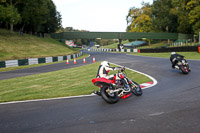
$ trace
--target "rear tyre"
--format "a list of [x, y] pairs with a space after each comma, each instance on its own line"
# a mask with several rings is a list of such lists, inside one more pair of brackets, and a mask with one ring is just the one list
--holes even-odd
[[118, 102], [119, 98], [117, 94], [117, 92], [113, 93], [109, 93], [109, 87], [107, 86], [103, 86], [100, 91], [102, 98], [108, 103], [112, 104]]
[[133, 84], [131, 84], [131, 88], [132, 92], [133, 93], [137, 96], [141, 96], [143, 92], [140, 86], [140, 85], [133, 81], [132, 80]]

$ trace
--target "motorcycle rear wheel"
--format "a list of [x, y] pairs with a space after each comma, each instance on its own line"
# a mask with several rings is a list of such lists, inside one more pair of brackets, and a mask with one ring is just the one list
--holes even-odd
[[117, 92], [111, 94], [109, 93], [108, 92], [109, 87], [107, 86], [103, 86], [100, 91], [102, 98], [108, 103], [112, 104], [118, 102], [119, 98], [117, 94]]
[[133, 93], [137, 96], [141, 96], [143, 92], [140, 86], [140, 85], [133, 81], [131, 81], [135, 84], [131, 84], [131, 89]]

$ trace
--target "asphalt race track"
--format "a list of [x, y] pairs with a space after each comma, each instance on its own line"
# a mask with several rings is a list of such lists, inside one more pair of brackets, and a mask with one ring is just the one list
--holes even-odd
[[[200, 61], [188, 60], [192, 72], [187, 75], [182, 74], [180, 71], [171, 69], [171, 64], [169, 60], [170, 59], [133, 56], [124, 54], [97, 52], [88, 52], [92, 55], [86, 59], [87, 64], [92, 63], [92, 58], [95, 57], [96, 61], [106, 60], [148, 74], [155, 78], [159, 82], [156, 86], [143, 90], [143, 95], [139, 97], [134, 96], [134, 95], [126, 99], [121, 100], [115, 104], [107, 104], [101, 97], [97, 96], [74, 98], [70, 98], [54, 100], [41, 101], [6, 104], [0, 104], [0, 133], [71, 133], [151, 133], [200, 133]], [[83, 65], [82, 60], [78, 60], [76, 66], [71, 61], [69, 65], [63, 63], [14, 71], [0, 73], [0, 80], [16, 77], [63, 69]]]

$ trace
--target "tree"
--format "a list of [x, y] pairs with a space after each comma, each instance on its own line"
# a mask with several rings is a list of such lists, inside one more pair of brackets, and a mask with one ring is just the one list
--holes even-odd
[[170, 13], [176, 15], [177, 17], [177, 32], [182, 33], [190, 34], [192, 30], [191, 24], [189, 23], [189, 19], [187, 18], [189, 18], [188, 14], [189, 16], [189, 11], [186, 10], [186, 8], [187, 2], [190, 0], [172, 0], [172, 7]]
[[47, 8], [49, 9], [47, 15], [45, 16], [47, 21], [46, 22], [43, 26], [44, 30], [43, 31], [47, 33], [51, 33], [54, 32], [60, 28], [61, 28], [61, 24], [62, 26], [61, 21], [62, 23], [61, 15], [60, 13], [56, 11], [56, 7], [52, 1], [50, 0], [48, 0], [47, 3]]
[[140, 15], [141, 15], [142, 11], [142, 10], [138, 8], [132, 7], [131, 9], [130, 7], [128, 14], [126, 18], [127, 24], [128, 26], [132, 24], [135, 19]]
[[127, 21], [127, 31], [134, 32], [152, 32], [152, 23], [151, 14], [152, 14], [151, 10], [151, 6], [147, 3], [142, 3], [143, 7], [141, 9], [133, 7], [130, 9], [126, 19]]
[[191, 0], [187, 3], [186, 8], [186, 10], [190, 12], [188, 13], [189, 19], [189, 23], [192, 25], [194, 33], [197, 35], [199, 34], [200, 30], [200, 1], [198, 0]]
[[170, 12], [172, 7], [172, 5], [171, 0], [154, 0], [152, 10], [152, 18], [154, 29], [157, 32], [176, 32], [177, 30], [177, 16], [173, 14]]
[[52, 0], [4, 0], [2, 3], [2, 0], [1, 0], [0, 5], [1, 5], [0, 16], [2, 21], [3, 19], [3, 22], [8, 23], [11, 25], [11, 30], [13, 29], [13, 25], [15, 25], [16, 29], [22, 29], [27, 32], [33, 33], [46, 33], [55, 32], [61, 25], [62, 20], [61, 15], [58, 11], [57, 13], [56, 7]]
[[61, 25], [62, 19], [60, 13], [56, 11], [56, 7], [52, 1], [53, 0], [33, 0], [31, 1], [27, 0], [26, 5], [23, 9], [22, 12], [23, 27], [25, 27], [25, 29], [32, 32], [32, 33], [36, 32], [47, 33], [55, 32]]
[[46, 5], [46, 1], [44, 0], [31, 0], [33, 1], [26, 0], [26, 2], [22, 9], [21, 13], [22, 15], [22, 24], [23, 24], [22, 28], [24, 28], [28, 31], [30, 31], [34, 34], [35, 32], [39, 32], [41, 29], [43, 23], [44, 25], [47, 21], [45, 20], [45, 16], [48, 12], [48, 9]]
[[5, 7], [1, 5], [0, 6], [0, 16], [1, 20], [7, 24], [10, 24], [10, 32], [14, 31], [13, 30], [13, 25], [17, 24], [21, 19], [21, 17], [17, 10], [17, 9], [12, 6], [9, 5]]
[[131, 25], [131, 32], [151, 32], [152, 30], [152, 20], [148, 15], [142, 14], [140, 15], [135, 19]]

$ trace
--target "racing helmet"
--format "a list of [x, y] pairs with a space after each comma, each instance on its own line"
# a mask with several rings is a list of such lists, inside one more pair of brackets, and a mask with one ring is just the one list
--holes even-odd
[[105, 61], [101, 62], [101, 65], [104, 66], [109, 67], [110, 65], [111, 64], [107, 61]]
[[172, 55], [176, 54], [176, 52], [171, 52], [171, 56]]

